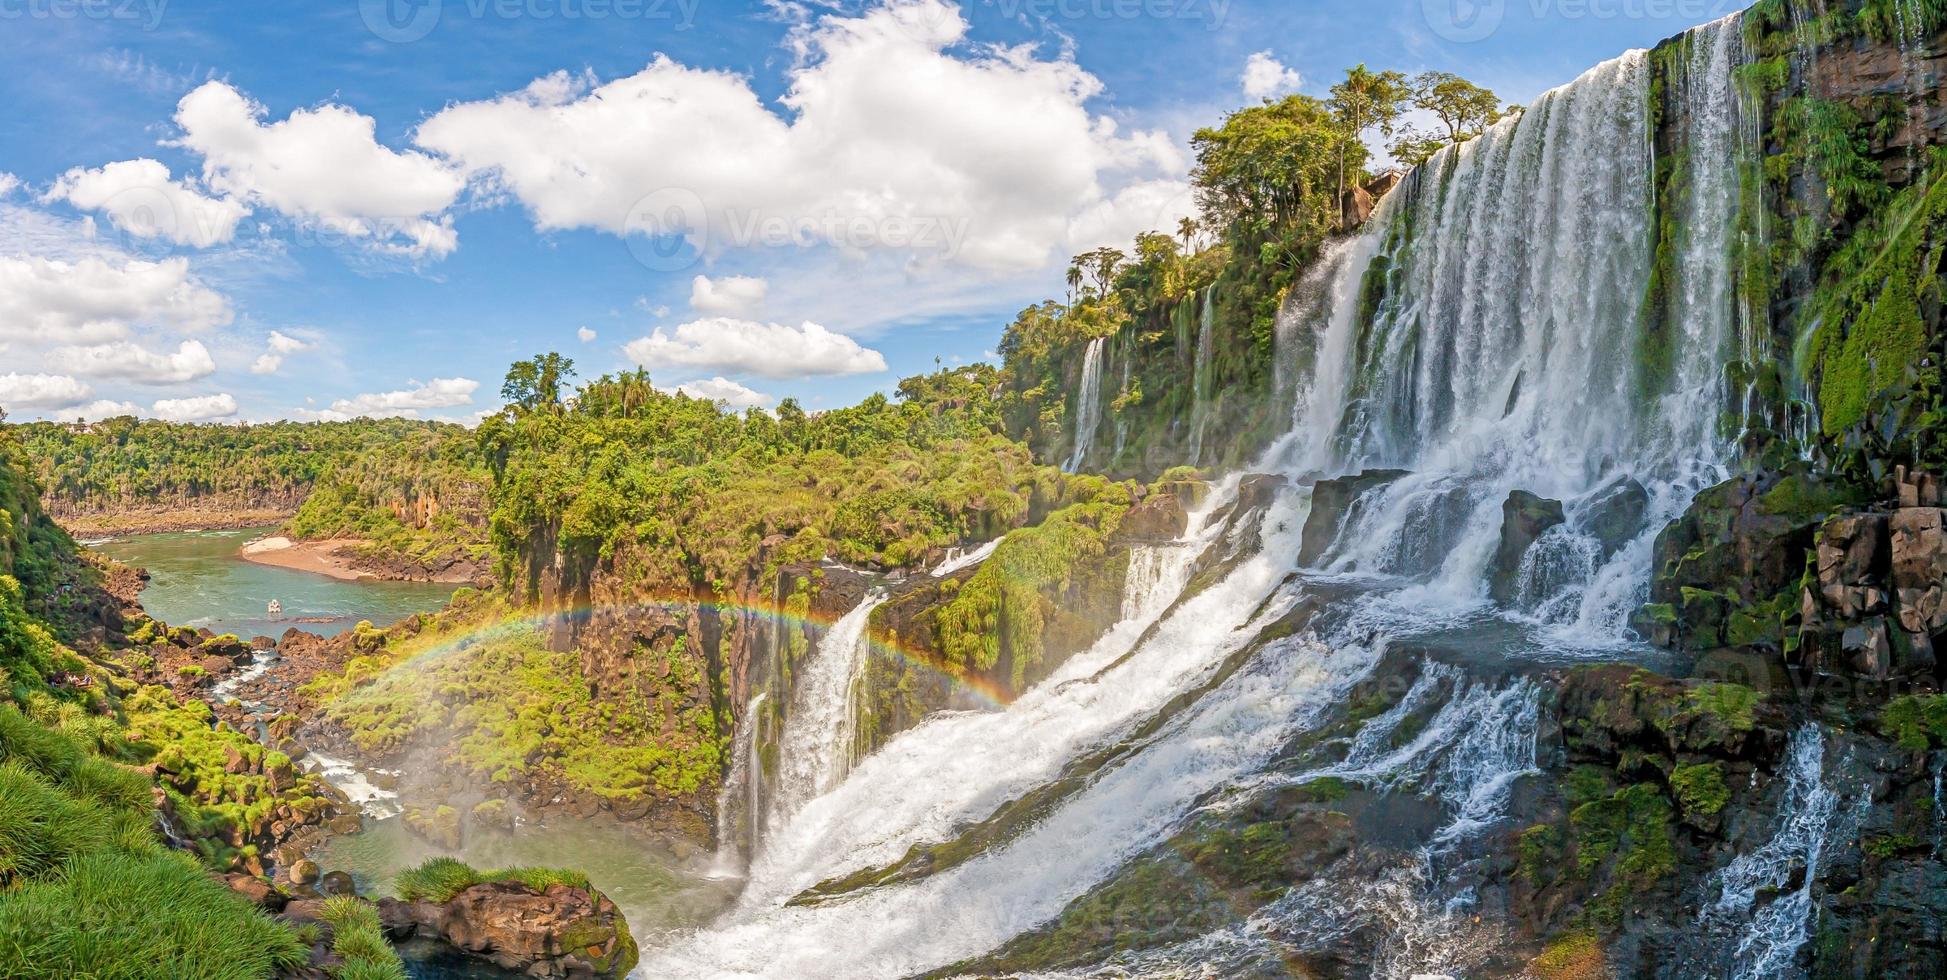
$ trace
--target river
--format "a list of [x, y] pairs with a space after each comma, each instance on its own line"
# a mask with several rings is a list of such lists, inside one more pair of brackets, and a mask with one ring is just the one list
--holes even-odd
[[[206, 627], [217, 633], [231, 633], [246, 639], [259, 635], [278, 636], [292, 626], [321, 635], [336, 634], [367, 619], [377, 626], [387, 626], [415, 613], [443, 608], [455, 587], [450, 584], [337, 580], [324, 575], [252, 563], [238, 556], [244, 543], [274, 531], [274, 527], [248, 529], [135, 535], [88, 542], [91, 548], [126, 564], [147, 569], [152, 576], [140, 599], [148, 613], [173, 626]], [[265, 612], [273, 599], [282, 604], [282, 616], [273, 620]]]

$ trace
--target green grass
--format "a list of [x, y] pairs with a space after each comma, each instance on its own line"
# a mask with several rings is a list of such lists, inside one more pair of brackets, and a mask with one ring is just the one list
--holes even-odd
[[341, 896], [325, 900], [319, 916], [333, 927], [332, 952], [345, 961], [330, 971], [336, 980], [406, 980], [407, 975], [402, 961], [384, 937], [379, 916], [374, 906], [357, 897]]
[[14, 980], [59, 980], [82, 977], [109, 980], [256, 980], [305, 963], [309, 952], [292, 932], [246, 904], [187, 856], [159, 852], [141, 855], [101, 851], [69, 861], [55, 873], [16, 889], [0, 901], [0, 974]]
[[472, 885], [497, 881], [516, 881], [538, 892], [556, 884], [564, 884], [574, 888], [589, 889], [591, 885], [585, 874], [574, 870], [531, 867], [521, 867], [482, 872], [454, 858], [438, 857], [398, 874], [395, 879], [395, 890], [401, 899], [409, 901], [430, 901], [442, 904]]

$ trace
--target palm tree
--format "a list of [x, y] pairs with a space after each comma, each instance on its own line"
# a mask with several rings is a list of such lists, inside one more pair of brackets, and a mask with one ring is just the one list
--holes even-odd
[[1184, 250], [1186, 254], [1192, 252], [1192, 241], [1198, 230], [1197, 220], [1193, 217], [1186, 216], [1180, 220], [1177, 229], [1184, 242]]
[[1067, 271], [1066, 280], [1069, 287], [1069, 307], [1075, 307], [1077, 300], [1077, 292], [1083, 280], [1084, 274], [1079, 259], [1070, 264]]

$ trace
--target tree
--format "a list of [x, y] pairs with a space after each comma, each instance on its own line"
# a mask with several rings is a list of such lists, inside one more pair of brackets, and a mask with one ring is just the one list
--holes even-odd
[[1413, 80], [1411, 102], [1415, 107], [1433, 113], [1447, 130], [1447, 138], [1450, 143], [1457, 143], [1479, 133], [1502, 117], [1498, 96], [1492, 91], [1451, 73], [1430, 71], [1419, 75]]
[[1193, 242], [1198, 230], [1198, 223], [1196, 218], [1187, 216], [1179, 220], [1177, 231], [1183, 241], [1183, 251], [1187, 254], [1193, 251]]
[[1419, 166], [1439, 150], [1477, 136], [1504, 116], [1519, 111], [1519, 107], [1511, 106], [1504, 110], [1494, 92], [1447, 72], [1428, 71], [1419, 75], [1413, 80], [1411, 102], [1414, 107], [1433, 114], [1439, 121], [1444, 131], [1421, 131], [1411, 126], [1403, 129], [1391, 147], [1392, 155], [1404, 166]]
[[1067, 271], [1066, 280], [1069, 290], [1069, 306], [1073, 306], [1077, 303], [1079, 289], [1084, 277], [1081, 261], [1077, 258], [1070, 266]]
[[511, 366], [501, 389], [502, 398], [509, 404], [526, 411], [532, 411], [544, 407], [557, 411], [561, 401], [561, 387], [563, 382], [574, 375], [573, 360], [556, 353], [537, 354], [532, 360], [517, 362]]
[[[1329, 104], [1310, 96], [1292, 95], [1278, 102], [1242, 109], [1228, 115], [1220, 127], [1200, 129], [1191, 140], [1197, 158], [1192, 173], [1206, 230], [1221, 230], [1238, 240], [1263, 239], [1275, 225], [1329, 223], [1337, 208], [1332, 189], [1334, 157], [1345, 151], [1339, 123]], [[1361, 167], [1367, 157], [1362, 145], [1346, 154], [1345, 164]]]
[[1412, 92], [1405, 75], [1396, 71], [1374, 72], [1362, 64], [1346, 71], [1345, 79], [1331, 88], [1331, 106], [1342, 126], [1337, 185], [1338, 194], [1342, 196], [1345, 190], [1350, 144], [1363, 142], [1365, 131], [1375, 127], [1388, 136], [1392, 135], [1394, 126]]

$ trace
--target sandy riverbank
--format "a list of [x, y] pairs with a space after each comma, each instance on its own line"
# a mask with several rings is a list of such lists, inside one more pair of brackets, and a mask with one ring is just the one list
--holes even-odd
[[409, 564], [376, 562], [358, 550], [368, 543], [358, 539], [331, 539], [311, 541], [296, 541], [281, 535], [260, 539], [246, 544], [238, 554], [244, 559], [256, 563], [324, 575], [345, 581], [364, 580], [419, 582], [456, 585], [474, 584], [480, 576], [477, 566], [458, 563], [439, 571], [414, 567]]
[[350, 539], [336, 539], [296, 542], [285, 536], [275, 536], [247, 543], [240, 551], [241, 557], [254, 563], [314, 573], [348, 581], [374, 577], [353, 568], [353, 554], [342, 550], [361, 543]]

